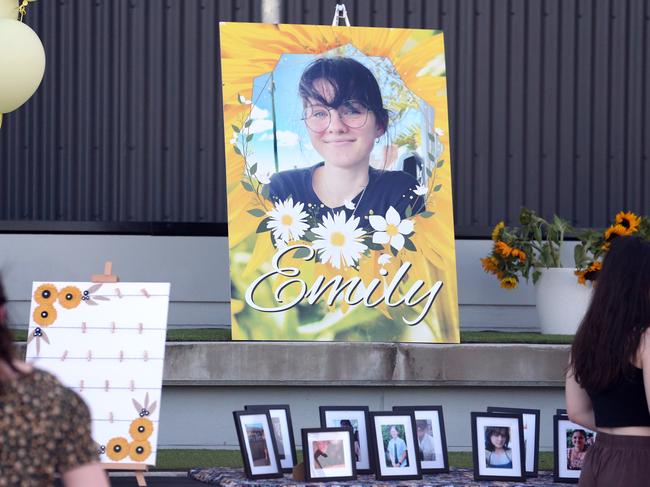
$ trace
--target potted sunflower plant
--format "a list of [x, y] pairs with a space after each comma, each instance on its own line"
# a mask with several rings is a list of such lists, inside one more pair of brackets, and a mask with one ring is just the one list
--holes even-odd
[[533, 210], [522, 208], [519, 217], [519, 226], [508, 227], [502, 221], [497, 224], [492, 233], [493, 246], [489, 255], [481, 260], [484, 270], [496, 276], [502, 288], [515, 289], [522, 279], [531, 280], [535, 284], [536, 304], [542, 333], [563, 334], [574, 334], [587, 308], [591, 292], [590, 286], [579, 286], [572, 267], [563, 267], [561, 252], [566, 238], [573, 230], [569, 223], [556, 215], [549, 221], [537, 215]]

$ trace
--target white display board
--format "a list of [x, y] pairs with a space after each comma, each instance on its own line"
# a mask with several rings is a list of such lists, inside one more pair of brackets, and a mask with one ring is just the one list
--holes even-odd
[[32, 291], [26, 360], [30, 363], [55, 375], [67, 386], [79, 394], [89, 406], [92, 419], [92, 436], [97, 443], [102, 462], [139, 463], [155, 466], [170, 286], [170, 283], [34, 282]]

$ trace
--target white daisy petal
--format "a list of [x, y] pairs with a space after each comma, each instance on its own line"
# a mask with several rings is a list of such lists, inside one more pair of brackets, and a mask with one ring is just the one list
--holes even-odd
[[345, 208], [349, 209], [350, 210], [354, 210], [356, 207], [354, 203], [350, 200], [345, 200], [344, 203]]
[[373, 235], [373, 240], [372, 238], [373, 243], [382, 244], [388, 243], [390, 239], [389, 235], [385, 232], [375, 232]]
[[267, 223], [267, 229], [271, 230], [277, 247], [277, 242], [281, 242], [285, 243], [295, 240], [299, 240], [305, 233], [309, 226], [306, 222], [308, 215], [303, 211], [304, 203], [298, 203], [294, 206], [292, 198], [282, 201], [276, 202], [273, 209], [267, 212], [269, 219]]
[[406, 235], [411, 233], [413, 230], [414, 226], [414, 222], [410, 220], [403, 220], [398, 226], [398, 231], [402, 234]]
[[262, 184], [270, 184], [270, 180], [271, 172], [269, 171], [265, 172], [258, 172], [255, 174], [255, 178]]
[[436, 135], [440, 136], [444, 136], [445, 133], [443, 129], [437, 128], [435, 128], [434, 132], [435, 130]]
[[393, 225], [398, 226], [401, 220], [400, 216], [396, 209], [394, 207], [390, 206], [386, 214], [386, 216], [385, 221], [386, 221], [388, 225]]
[[379, 256], [377, 262], [378, 260], [378, 264], [382, 265], [382, 266], [387, 264], [390, 262], [391, 258], [392, 257], [388, 254], [384, 253]]
[[427, 186], [423, 185], [418, 185], [413, 191], [416, 195], [421, 196], [425, 195], [426, 194], [428, 190]]
[[398, 251], [402, 249], [404, 245], [405, 240], [402, 234], [398, 234], [394, 236], [393, 236], [390, 241], [390, 245], [396, 250]]
[[345, 212], [341, 211], [332, 215], [328, 214], [323, 217], [321, 223], [311, 230], [317, 238], [313, 241], [312, 246], [318, 253], [319, 260], [324, 263], [328, 263], [338, 269], [344, 266], [352, 266], [357, 263], [362, 253], [367, 249], [366, 245], [362, 243], [362, 239], [365, 234], [358, 226], [360, 220], [357, 216], [346, 220]]
[[373, 229], [380, 231], [382, 231], [386, 230], [387, 226], [387, 222], [384, 218], [384, 217], [377, 215], [370, 215], [369, 218], [369, 222]]

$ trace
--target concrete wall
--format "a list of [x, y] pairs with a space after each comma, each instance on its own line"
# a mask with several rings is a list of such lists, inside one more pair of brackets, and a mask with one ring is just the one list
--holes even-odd
[[[171, 281], [170, 327], [198, 327], [215, 326], [226, 327], [230, 325], [227, 239], [223, 237], [177, 237], [110, 235], [64, 235], [0, 234], [0, 269], [8, 292], [10, 324], [15, 327], [25, 327], [28, 319], [31, 284], [34, 280], [87, 281], [92, 274], [102, 272], [104, 260], [112, 260], [116, 274], [124, 281]], [[538, 330], [538, 325], [533, 286], [524, 284], [514, 291], [501, 290], [495, 278], [482, 272], [479, 258], [485, 256], [492, 242], [484, 240], [458, 240], [456, 243], [461, 329]], [[572, 245], [567, 246], [567, 257], [571, 252]]]

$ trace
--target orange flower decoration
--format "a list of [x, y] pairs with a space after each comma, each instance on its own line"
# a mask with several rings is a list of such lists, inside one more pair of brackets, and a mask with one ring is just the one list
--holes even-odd
[[495, 274], [498, 272], [497, 262], [495, 258], [493, 257], [485, 257], [487, 258], [482, 258], [480, 259], [484, 270], [485, 272]]
[[133, 441], [130, 445], [130, 458], [134, 461], [138, 462], [142, 462], [148, 458], [151, 452], [151, 444], [147, 441]]
[[628, 234], [628, 230], [624, 226], [620, 224], [616, 224], [611, 226], [605, 231], [604, 236], [606, 242], [610, 242], [614, 238], [618, 236], [623, 236]]
[[627, 235], [634, 233], [638, 230], [641, 220], [638, 216], [631, 212], [619, 212], [615, 218], [615, 223], [624, 227], [627, 231]]
[[513, 248], [511, 252], [511, 255], [516, 258], [518, 258], [521, 262], [525, 262], [527, 257], [526, 256], [525, 252], [519, 249], [515, 248]]
[[40, 326], [47, 327], [53, 324], [57, 318], [57, 314], [56, 310], [53, 306], [47, 305], [42, 305], [37, 307], [34, 311], [32, 316], [34, 321]]
[[34, 293], [34, 299], [38, 304], [43, 305], [52, 305], [57, 299], [58, 292], [56, 287], [52, 284], [47, 283], [42, 285], [38, 287]]
[[149, 438], [153, 432], [153, 422], [147, 418], [141, 417], [134, 420], [130, 425], [129, 432], [132, 438], [139, 441], [145, 440]]
[[106, 454], [110, 459], [115, 461], [119, 461], [125, 458], [129, 455], [130, 449], [130, 445], [127, 439], [120, 437], [116, 437], [111, 439], [108, 443], [106, 447]]
[[67, 309], [72, 309], [77, 307], [81, 301], [81, 291], [75, 286], [67, 286], [60, 291], [58, 299], [61, 306]]
[[502, 241], [497, 241], [494, 246], [495, 252], [503, 256], [503, 257], [507, 257], [511, 255], [513, 249], [506, 243]]
[[500, 236], [505, 226], [505, 225], [503, 221], [500, 221], [494, 228], [491, 235], [493, 241], [497, 242]]

